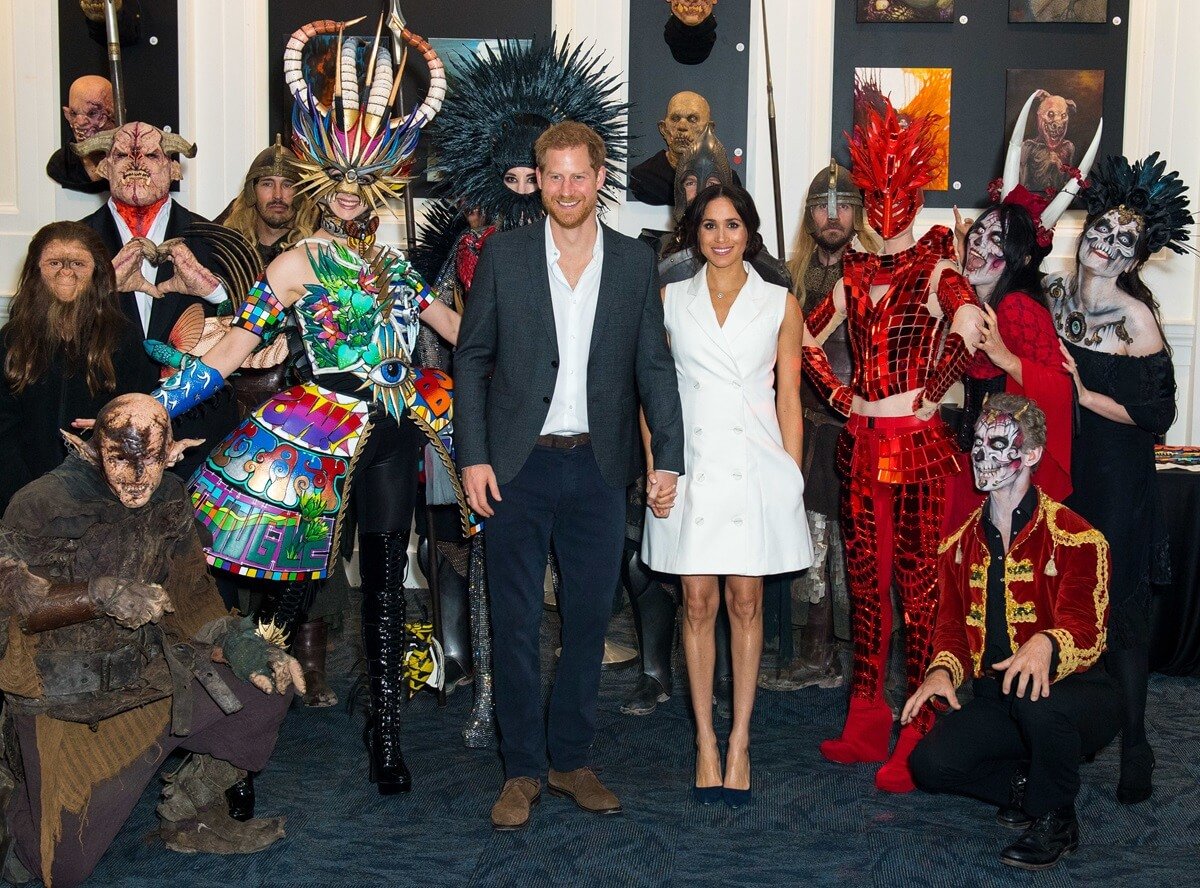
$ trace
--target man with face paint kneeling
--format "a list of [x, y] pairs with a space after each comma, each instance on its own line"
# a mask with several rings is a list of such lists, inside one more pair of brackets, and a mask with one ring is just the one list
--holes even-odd
[[[998, 806], [998, 824], [1024, 832], [1000, 853], [1003, 864], [1030, 870], [1047, 869], [1078, 848], [1079, 833], [1074, 804], [1080, 787], [1079, 762], [1107, 745], [1118, 733], [1121, 719], [1116, 687], [1103, 669], [1094, 668], [1105, 648], [1108, 614], [1109, 551], [1105, 537], [1075, 513], [1044, 495], [1031, 478], [1045, 447], [1045, 414], [1023, 396], [1004, 393], [990, 396], [976, 424], [971, 457], [977, 486], [988, 498], [939, 548], [939, 605], [933, 639], [933, 655], [923, 683], [907, 702], [901, 720], [908, 724], [932, 698], [942, 698], [950, 708], [909, 756], [909, 766], [916, 785], [927, 791], [968, 795]], [[955, 692], [969, 674], [973, 679], [974, 699], [960, 705]]]
[[181, 481], [166, 470], [197, 440], [173, 441], [167, 411], [146, 394], [126, 394], [102, 407], [90, 442], [71, 436], [75, 451], [61, 466], [21, 489], [8, 506], [0, 526], [0, 683], [5, 694], [4, 763], [0, 770], [0, 848], [12, 840], [16, 858], [7, 860], [4, 877], [19, 877], [21, 864], [54, 888], [79, 884], [88, 878], [167, 756], [179, 747], [195, 754], [168, 779], [159, 811], [160, 835], [170, 849], [187, 852], [248, 853], [262, 849], [283, 835], [283, 818], [234, 821], [224, 791], [249, 771], [259, 771], [268, 763], [294, 686], [304, 690], [298, 663], [255, 633], [252, 621], [228, 615], [208, 574], [192, 507]]

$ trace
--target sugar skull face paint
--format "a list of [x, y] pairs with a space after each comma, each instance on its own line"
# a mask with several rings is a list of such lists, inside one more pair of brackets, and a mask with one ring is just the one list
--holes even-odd
[[1024, 465], [1022, 450], [1024, 437], [1020, 427], [1010, 414], [985, 411], [976, 424], [974, 441], [971, 454], [976, 488], [982, 492], [987, 493], [1009, 486], [1018, 478]]
[[1135, 262], [1137, 246], [1143, 231], [1142, 216], [1124, 207], [1116, 207], [1099, 216], [1084, 232], [1079, 244], [1078, 259], [1081, 264], [1100, 277], [1115, 277], [1127, 271]]

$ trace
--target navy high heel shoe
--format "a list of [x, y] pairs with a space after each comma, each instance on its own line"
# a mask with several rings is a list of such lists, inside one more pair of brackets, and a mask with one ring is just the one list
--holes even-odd
[[704, 787], [692, 786], [693, 799], [699, 804], [706, 806], [710, 806], [716, 804], [722, 800], [726, 791], [722, 785]]
[[742, 789], [734, 789], [722, 786], [722, 798], [725, 804], [732, 809], [736, 809], [744, 806], [750, 803], [752, 795], [752, 788]]
[[[724, 788], [722, 784], [718, 784], [714, 786], [693, 786], [692, 791], [693, 799], [699, 804], [705, 806], [710, 806], [716, 804], [722, 800]], [[719, 743], [717, 744], [718, 754], [718, 760], [721, 760], [723, 752]], [[699, 751], [697, 748], [697, 760], [699, 756]]]

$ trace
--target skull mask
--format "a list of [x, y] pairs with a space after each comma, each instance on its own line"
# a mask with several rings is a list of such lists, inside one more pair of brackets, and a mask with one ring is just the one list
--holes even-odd
[[985, 494], [1009, 486], [1017, 479], [1024, 467], [1023, 455], [1024, 435], [1012, 415], [985, 410], [976, 424], [971, 455], [976, 488]]
[[1086, 229], [1080, 241], [1078, 253], [1079, 262], [1100, 277], [1115, 277], [1127, 271], [1136, 261], [1137, 247], [1143, 232], [1143, 221], [1139, 214], [1123, 206], [1109, 210], [1094, 220]]

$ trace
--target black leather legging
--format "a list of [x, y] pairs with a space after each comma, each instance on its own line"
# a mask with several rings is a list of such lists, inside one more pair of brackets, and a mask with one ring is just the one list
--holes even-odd
[[356, 468], [352, 484], [355, 512], [360, 533], [408, 532], [412, 523], [418, 489], [418, 468], [425, 435], [407, 416], [397, 420], [381, 412], [373, 421], [373, 426]]

